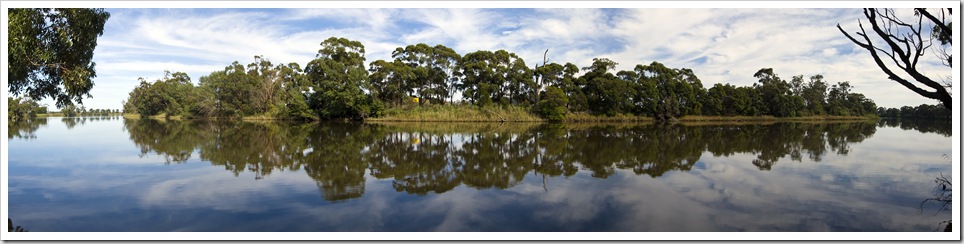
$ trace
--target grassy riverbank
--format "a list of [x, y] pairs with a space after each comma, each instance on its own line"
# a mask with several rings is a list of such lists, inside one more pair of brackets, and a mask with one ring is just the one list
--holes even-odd
[[[196, 117], [174, 116], [168, 117], [163, 113], [156, 115], [147, 117], [147, 118], [156, 119], [184, 120], [194, 119], [215, 120], [239, 120], [237, 117], [232, 118], [220, 117], [202, 117], [204, 118]], [[271, 121], [276, 120], [281, 121], [290, 119], [281, 118], [265, 115], [255, 115], [253, 116], [248, 116], [240, 117], [240, 120], [246, 121]], [[143, 117], [138, 114], [125, 113], [122, 117], [129, 119], [139, 119]]]
[[[545, 122], [546, 120], [521, 107], [512, 106], [508, 107], [500, 107], [496, 106], [481, 108], [470, 105], [431, 105], [404, 109], [395, 108], [387, 110], [384, 116], [377, 118], [368, 118], [367, 121], [382, 122], [509, 122]], [[679, 122], [728, 122], [759, 121], [763, 122], [770, 121], [776, 122], [781, 121], [841, 121], [874, 120], [880, 119], [876, 115], [858, 116], [813, 116], [791, 117], [757, 116], [697, 116], [689, 115], [678, 118]], [[570, 113], [565, 116], [564, 122], [654, 122], [654, 119], [650, 117], [630, 115], [618, 115], [614, 116], [594, 115], [583, 112]]]
[[[375, 118], [366, 118], [367, 122], [545, 122], [547, 121], [525, 108], [516, 106], [501, 107], [497, 106], [485, 107], [481, 108], [471, 105], [428, 105], [400, 108], [388, 108], [383, 116]], [[827, 115], [819, 116], [787, 117], [761, 116], [710, 116], [689, 115], [678, 118], [680, 123], [762, 122], [811, 121], [863, 121], [880, 119], [876, 115], [856, 116], [831, 116]], [[563, 122], [570, 123], [597, 123], [601, 122], [632, 123], [651, 123], [656, 121], [651, 117], [630, 115], [617, 115], [613, 116], [595, 115], [584, 112], [576, 112], [566, 114]], [[290, 119], [280, 118], [266, 115], [243, 116], [239, 120], [250, 121], [281, 121]], [[123, 114], [124, 118], [139, 119], [141, 115], [133, 114]], [[172, 116], [166, 119], [193, 119], [189, 117]], [[214, 120], [238, 120], [234, 118], [203, 118]], [[159, 114], [148, 118], [165, 119], [165, 114]]]
[[788, 117], [758, 116], [694, 116], [690, 115], [679, 118], [680, 121], [687, 122], [718, 121], [798, 121], [842, 121], [865, 120], [876, 120], [880, 118], [875, 115], [859, 116], [832, 116], [828, 115], [814, 116]]
[[[36, 117], [40, 118], [53, 117], [67, 117], [66, 115], [60, 112], [54, 112], [52, 113], [48, 113], [36, 114]], [[120, 115], [121, 114], [117, 114], [111, 113], [113, 114], [102, 115], [104, 114], [90, 115], [76, 115], [72, 117], [112, 117]]]
[[391, 108], [386, 110], [384, 116], [376, 118], [368, 118], [367, 121], [419, 122], [486, 122], [541, 122], [545, 120], [530, 112], [525, 108], [513, 106], [507, 107], [496, 107], [498, 106], [480, 108], [476, 106], [468, 105], [428, 105], [407, 109]]
[[61, 117], [65, 116], [63, 114], [58, 112], [59, 113], [49, 113], [39, 114], [35, 115], [39, 118], [48, 117]]

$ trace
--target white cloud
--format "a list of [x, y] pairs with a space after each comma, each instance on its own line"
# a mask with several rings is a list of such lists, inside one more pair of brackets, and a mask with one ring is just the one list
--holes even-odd
[[447, 43], [446, 45], [466, 53], [478, 50], [495, 50], [504, 44], [498, 40], [499, 34], [493, 33], [494, 29], [506, 25], [499, 22], [506, 20], [491, 11], [479, 9], [418, 9], [403, 17], [411, 21], [420, 22], [427, 26], [417, 29], [411, 34], [404, 34], [400, 39], [409, 44], [425, 43], [431, 45], [440, 41]]
[[832, 48], [828, 48], [824, 49], [821, 51], [822, 55], [826, 56], [827, 57], [833, 57], [837, 55], [838, 53], [837, 49], [830, 47]]

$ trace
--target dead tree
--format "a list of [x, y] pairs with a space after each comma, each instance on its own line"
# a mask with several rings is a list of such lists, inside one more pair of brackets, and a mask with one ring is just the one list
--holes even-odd
[[[877, 9], [867, 8], [862, 11], [872, 28], [869, 34], [865, 29], [862, 22], [859, 22], [860, 31], [854, 33], [860, 40], [848, 33], [838, 24], [837, 27], [846, 37], [859, 46], [869, 51], [877, 66], [891, 79], [922, 96], [940, 101], [946, 109], [952, 109], [952, 98], [947, 89], [951, 87], [949, 81], [942, 84], [921, 73], [918, 69], [919, 60], [926, 54], [926, 50], [932, 46], [934, 38], [940, 39], [941, 33], [950, 35], [950, 23], [940, 20], [925, 9], [915, 8], [916, 22], [904, 22], [897, 17], [892, 9]], [[888, 56], [893, 63], [888, 65], [880, 55]], [[915, 81], [913, 82], [900, 76], [897, 72], [901, 72]], [[885, 45], [878, 45], [871, 40], [879, 38]], [[933, 23], [934, 28], [925, 28], [925, 23]], [[940, 15], [941, 19], [945, 17], [943, 8]], [[948, 55], [947, 67], [951, 65]], [[947, 9], [947, 15], [950, 15], [950, 9]], [[927, 34], [936, 32], [933, 36]], [[897, 69], [891, 69], [894, 65]]]

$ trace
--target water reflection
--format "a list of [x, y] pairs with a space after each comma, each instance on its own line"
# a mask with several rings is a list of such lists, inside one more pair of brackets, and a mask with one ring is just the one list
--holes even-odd
[[[39, 129], [47, 126], [48, 122], [48, 118], [33, 118], [20, 121], [8, 121], [7, 125], [8, 129], [8, 139], [26, 139], [28, 140], [37, 139], [35, 132]], [[79, 125], [83, 125], [88, 122], [110, 120], [116, 120], [121, 119], [121, 117], [113, 116], [109, 117], [105, 116], [103, 117], [61, 117], [60, 120], [65, 124], [68, 129], [72, 129]]]
[[878, 123], [878, 127], [898, 127], [904, 130], [915, 130], [924, 133], [935, 133], [947, 137], [952, 137], [952, 128], [950, 120], [934, 120], [912, 119], [881, 119]]
[[84, 116], [82, 117], [62, 117], [61, 120], [66, 126], [68, 129], [72, 129], [79, 125], [84, 125], [90, 122], [104, 121], [117, 120], [122, 118], [118, 116]]
[[315, 181], [324, 199], [334, 201], [357, 198], [365, 194], [365, 174], [380, 179], [391, 179], [395, 191], [413, 194], [443, 193], [461, 185], [481, 189], [495, 188], [504, 189], [518, 185], [530, 172], [539, 177], [570, 177], [581, 171], [598, 178], [608, 178], [621, 169], [630, 170], [636, 174], [657, 177], [673, 171], [689, 171], [706, 151], [717, 157], [740, 153], [754, 154], [756, 158], [749, 163], [761, 170], [771, 170], [780, 159], [788, 156], [791, 160], [801, 162], [804, 156], [818, 163], [827, 153], [847, 155], [850, 144], [860, 142], [872, 136], [878, 127], [873, 123], [794, 123], [685, 126], [570, 124], [422, 124], [416, 123], [372, 124], [243, 122], [203, 121], [125, 120], [124, 126], [131, 139], [140, 149], [142, 157], [151, 152], [164, 157], [168, 163], [185, 163], [196, 153], [200, 159], [225, 168], [236, 176], [245, 171], [255, 172], [255, 181], [268, 176], [274, 171], [303, 171]]
[[35, 132], [39, 129], [47, 126], [47, 120], [44, 118], [33, 118], [24, 120], [11, 122], [7, 124], [8, 130], [8, 139], [12, 139], [14, 138], [31, 140], [32, 139], [36, 139], [36, 135]]

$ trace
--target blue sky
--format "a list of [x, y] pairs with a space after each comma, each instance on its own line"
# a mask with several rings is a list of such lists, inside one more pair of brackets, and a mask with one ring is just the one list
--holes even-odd
[[[936, 100], [924, 99], [889, 79], [873, 64], [868, 53], [850, 42], [835, 28], [839, 22], [846, 30], [855, 30], [862, 14], [857, 8], [783, 9], [756, 9], [722, 8], [713, 9], [659, 8], [654, 9], [614, 8], [511, 9], [501, 8], [438, 8], [256, 9], [184, 9], [107, 8], [111, 16], [98, 43], [94, 58], [98, 73], [92, 93], [93, 98], [83, 100], [86, 107], [118, 109], [141, 77], [152, 81], [162, 76], [165, 70], [187, 72], [195, 83], [203, 76], [223, 68], [236, 60], [243, 64], [253, 62], [254, 55], [263, 55], [275, 64], [295, 62], [304, 65], [313, 58], [322, 40], [335, 36], [361, 41], [365, 45], [367, 62], [390, 58], [391, 51], [398, 47], [419, 43], [447, 45], [461, 54], [482, 50], [504, 49], [518, 54], [531, 67], [541, 61], [543, 52], [547, 49], [549, 62], [571, 62], [581, 67], [590, 65], [593, 58], [609, 58], [619, 63], [616, 70], [631, 70], [633, 66], [657, 61], [674, 68], [691, 68], [707, 88], [718, 82], [742, 86], [750, 85], [757, 80], [752, 76], [760, 68], [773, 68], [781, 78], [788, 80], [793, 76], [822, 74], [830, 83], [850, 81], [856, 92], [863, 93], [877, 102], [878, 106], [897, 107], [904, 105], [935, 104]], [[933, 77], [950, 75], [952, 71], [932, 58], [930, 63], [923, 64], [925, 72]], [[361, 3], [352, 7], [380, 7], [380, 5]], [[221, 2], [215, 7], [232, 7]]]

